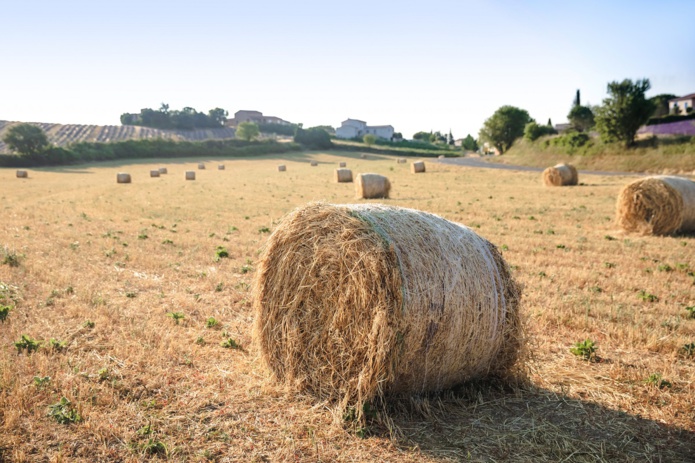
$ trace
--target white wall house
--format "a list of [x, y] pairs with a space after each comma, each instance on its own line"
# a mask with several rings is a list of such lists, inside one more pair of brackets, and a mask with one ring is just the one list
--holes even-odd
[[349, 139], [363, 136], [367, 134], [372, 134], [380, 138], [391, 140], [394, 133], [394, 129], [391, 125], [369, 126], [363, 121], [349, 118], [341, 123], [341, 126], [336, 129], [336, 135], [338, 138]]

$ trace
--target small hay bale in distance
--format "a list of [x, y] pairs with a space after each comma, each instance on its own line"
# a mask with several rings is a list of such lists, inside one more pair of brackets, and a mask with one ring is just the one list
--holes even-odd
[[439, 154], [438, 159], [444, 159], [447, 157], [444, 155], [440, 155]]
[[194, 180], [196, 179], [196, 175], [195, 171], [186, 171], [185, 174], [185, 180]]
[[576, 168], [569, 164], [562, 163], [545, 169], [542, 174], [543, 181], [545, 186], [573, 186], [578, 184], [578, 174]]
[[345, 168], [335, 169], [335, 179], [337, 183], [349, 183], [353, 182], [353, 178], [352, 171], [349, 169]]
[[28, 178], [28, 171], [24, 170], [17, 170], [16, 173], [16, 177], [19, 178]]
[[310, 161], [310, 166], [314, 167], [317, 166], [318, 166], [318, 162], [314, 160]]
[[158, 169], [153, 169], [155, 170], [150, 170], [150, 177], [152, 178], [156, 178], [160, 177], [160, 173]]
[[619, 192], [616, 207], [616, 217], [618, 225], [625, 231], [649, 235], [667, 235], [679, 232], [695, 232], [695, 182], [685, 178], [674, 176], [651, 176], [636, 180], [624, 186]]
[[225, 165], [223, 164], [219, 164], [218, 166], [218, 170], [225, 170]]
[[416, 161], [411, 164], [411, 172], [414, 173], [424, 173], [425, 171], [425, 165], [424, 161]]
[[367, 159], [367, 155], [363, 153], [363, 154], [360, 155], [360, 158], [363, 159]]
[[261, 256], [254, 282], [254, 336], [264, 361], [277, 379], [295, 388], [338, 403], [343, 408], [352, 407], [361, 415], [364, 404], [384, 397], [443, 390], [472, 379], [493, 375], [502, 377], [514, 375], [523, 344], [519, 314], [520, 291], [500, 253], [495, 246], [466, 227], [425, 212], [376, 204], [344, 205], [313, 203], [297, 209], [284, 218], [269, 239]]
[[361, 173], [357, 175], [355, 182], [356, 197], [359, 198], [366, 199], [389, 198], [391, 186], [390, 182], [387, 177], [373, 173]]
[[206, 168], [205, 164], [203, 163], [198, 163], [198, 169], [201, 170], [205, 170]]
[[168, 169], [165, 167], [161, 167], [157, 170], [159, 170], [160, 175], [167, 174], [168, 174]]
[[124, 173], [120, 172], [122, 173], [117, 173], [117, 183], [122, 184], [127, 184], [131, 183], [132, 179], [130, 174], [128, 173]]
[[286, 165], [278, 165], [277, 168], [278, 172], [284, 172], [288, 169], [286, 169]]
[[403, 158], [399, 158], [396, 160], [398, 164], [404, 163], [403, 164], [407, 163], [407, 159]]
[[345, 168], [346, 166], [346, 162], [340, 162], [339, 165], [340, 168]]

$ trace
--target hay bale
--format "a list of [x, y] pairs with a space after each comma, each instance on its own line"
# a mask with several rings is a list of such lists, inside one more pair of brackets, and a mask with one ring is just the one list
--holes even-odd
[[353, 177], [351, 169], [341, 168], [335, 170], [335, 178], [336, 182], [341, 183], [349, 183], [353, 182]]
[[695, 231], [695, 182], [685, 178], [672, 176], [652, 176], [633, 181], [622, 188], [618, 195], [616, 212], [618, 225], [625, 231], [644, 234], [665, 235], [681, 232], [690, 232]]
[[199, 163], [198, 165], [198, 169], [201, 170], [205, 170], [206, 168], [205, 164], [203, 163]]
[[218, 166], [218, 170], [225, 170], [225, 165], [223, 164], [219, 164]]
[[363, 159], [367, 159], [367, 155], [363, 153], [363, 154], [360, 155], [360, 158]]
[[156, 170], [150, 170], [150, 177], [155, 178], [156, 178], [160, 177], [160, 173], [158, 169], [154, 169]]
[[425, 172], [425, 165], [424, 161], [416, 161], [411, 164], [411, 172], [414, 173], [421, 173]]
[[444, 155], [440, 155], [439, 154], [438, 159], [444, 159], [447, 157]]
[[346, 166], [346, 162], [340, 162], [339, 165], [340, 168], [345, 168]]
[[166, 167], [161, 167], [157, 170], [159, 170], [160, 175], [167, 174], [168, 174], [168, 171]]
[[122, 184], [128, 184], [132, 182], [131, 175], [128, 173], [117, 173], [117, 183]]
[[280, 172], [285, 172], [286, 170], [286, 165], [278, 165], [277, 169], [279, 173]]
[[387, 177], [373, 173], [362, 173], [357, 175], [355, 182], [356, 198], [370, 199], [379, 198], [388, 198], [390, 193], [391, 185]]
[[313, 167], [318, 166], [318, 162], [313, 160], [311, 162], [310, 160], [310, 165]]
[[19, 178], [28, 178], [28, 171], [24, 170], [17, 170], [16, 173], [16, 177]]
[[295, 388], [338, 403], [343, 408], [352, 407], [360, 415], [364, 404], [388, 396], [443, 390], [471, 379], [492, 375], [512, 375], [523, 344], [519, 316], [520, 290], [513, 280], [507, 265], [495, 246], [466, 227], [425, 212], [376, 204], [342, 205], [311, 203], [290, 213], [270, 236], [260, 260], [254, 282], [254, 336], [264, 361], [276, 378]]
[[194, 180], [196, 179], [196, 175], [195, 171], [186, 171], [185, 174], [185, 180]]
[[572, 186], [578, 184], [578, 176], [576, 168], [571, 165], [562, 163], [564, 164], [557, 164], [556, 166], [545, 169], [542, 174], [543, 181], [546, 186]]

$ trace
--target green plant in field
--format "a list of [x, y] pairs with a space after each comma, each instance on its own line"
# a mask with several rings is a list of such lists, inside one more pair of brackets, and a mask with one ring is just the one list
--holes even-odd
[[181, 320], [185, 318], [184, 314], [181, 312], [168, 312], [166, 315], [174, 320], [175, 324], [179, 324]]
[[594, 341], [587, 339], [585, 341], [581, 341], [576, 343], [570, 348], [570, 352], [576, 355], [581, 357], [586, 360], [590, 361], [595, 359], [597, 347]]
[[110, 379], [110, 373], [109, 368], [105, 367], [98, 370], [97, 375], [98, 375], [99, 381], [105, 381], [109, 379]]
[[661, 272], [671, 272], [675, 269], [668, 264], [662, 264], [657, 267], [657, 270]]
[[162, 241], [162, 244], [168, 245], [172, 245], [175, 243], [170, 239], [166, 239]]
[[9, 306], [4, 306], [0, 305], [0, 322], [4, 322], [8, 318], [10, 310], [13, 309]]
[[213, 328], [219, 326], [219, 322], [213, 317], [209, 317], [206, 321], [206, 327], [209, 328]]
[[610, 235], [605, 235], [604, 238], [609, 241], [614, 241], [618, 239]]
[[39, 377], [41, 376], [34, 376], [33, 379], [33, 383], [36, 388], [40, 389], [46, 387], [47, 387], [51, 380], [50, 376]]
[[224, 284], [222, 281], [215, 286], [215, 291], [218, 292], [222, 292], [224, 288]]
[[227, 258], [229, 257], [229, 253], [225, 247], [223, 246], [217, 246], [215, 254], [216, 256], [216, 260], [218, 260], [222, 258]]
[[94, 322], [90, 320], [86, 320], [83, 324], [82, 326], [90, 329], [95, 327], [95, 323]]
[[48, 416], [52, 417], [60, 424], [65, 424], [76, 423], [82, 421], [82, 418], [78, 411], [74, 408], [72, 404], [66, 397], [62, 397], [60, 401], [48, 407]]
[[656, 302], [659, 300], [657, 296], [649, 293], [644, 290], [640, 290], [638, 294], [638, 296], [642, 301], [649, 302]]
[[16, 252], [12, 251], [7, 248], [3, 248], [2, 253], [2, 264], [7, 265], [11, 267], [18, 267], [20, 264], [20, 256]]
[[616, 264], [614, 263], [608, 262], [604, 262], [604, 267], [607, 268], [615, 268]]
[[158, 440], [154, 439], [148, 439], [145, 443], [141, 444], [141, 448], [144, 453], [151, 455], [166, 455], [168, 451], [166, 445], [162, 442]]
[[197, 337], [195, 343], [198, 345], [205, 345], [205, 340], [202, 336], [198, 336], [200, 337]]
[[28, 355], [32, 352], [37, 350], [41, 346], [42, 342], [31, 338], [31, 337], [22, 333], [21, 339], [15, 342], [14, 344], [20, 354], [22, 350], [26, 350]]
[[241, 349], [241, 345], [236, 342], [232, 337], [228, 337], [226, 340], [221, 343], [222, 348]]
[[687, 311], [687, 317], [685, 318], [695, 319], [695, 306], [689, 306], [684, 309]]
[[662, 378], [662, 375], [658, 373], [652, 373], [645, 381], [645, 383], [656, 386], [657, 388], [661, 389], [672, 386], [671, 382], [668, 381]]
[[270, 229], [269, 228], [264, 226], [265, 227], [260, 227], [258, 230], [259, 233], [270, 233]]
[[682, 353], [687, 357], [690, 357], [695, 355], [695, 342], [690, 342], [692, 343], [686, 344], [681, 348]]
[[61, 341], [54, 338], [50, 338], [49, 343], [49, 347], [53, 350], [57, 352], [61, 352], [65, 349], [67, 345], [67, 341]]
[[249, 265], [243, 265], [240, 270], [242, 274], [245, 274], [253, 270], [253, 268]]

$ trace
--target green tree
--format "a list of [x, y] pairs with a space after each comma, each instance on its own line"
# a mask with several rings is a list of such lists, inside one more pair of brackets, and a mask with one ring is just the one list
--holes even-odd
[[334, 146], [327, 131], [320, 127], [316, 127], [305, 129], [297, 127], [294, 137], [294, 141], [301, 144], [310, 149], [328, 149]]
[[595, 119], [592, 109], [586, 106], [576, 105], [571, 108], [571, 109], [567, 117], [569, 121], [575, 129], [581, 132], [590, 130], [595, 124]]
[[228, 111], [218, 107], [213, 109], [209, 110], [208, 117], [218, 125], [222, 128], [227, 120]]
[[367, 134], [363, 136], [363, 141], [365, 144], [369, 146], [373, 145], [376, 141], [376, 136], [372, 134]]
[[255, 138], [259, 135], [259, 129], [257, 124], [250, 122], [243, 122], [238, 125], [236, 132], [236, 137], [249, 141], [253, 140]]
[[511, 147], [514, 141], [523, 135], [526, 124], [532, 121], [527, 111], [513, 106], [506, 105], [500, 108], [489, 118], [484, 123], [483, 127], [480, 132], [479, 138], [490, 143], [502, 154]]
[[3, 137], [3, 140], [11, 150], [25, 156], [31, 156], [43, 153], [50, 145], [47, 136], [41, 128], [32, 124], [22, 123], [9, 128]]
[[434, 135], [430, 132], [421, 131], [414, 134], [413, 137], [414, 140], [420, 140], [426, 142], [432, 142], [434, 139]]
[[607, 86], [609, 97], [603, 100], [602, 106], [598, 107], [595, 115], [596, 127], [604, 140], [622, 142], [628, 148], [633, 146], [636, 133], [640, 126], [645, 124], [654, 111], [655, 107], [653, 102], [645, 98], [645, 92], [651, 87], [648, 79], [637, 80], [633, 83], [630, 79], [626, 79], [621, 82], [610, 82]]
[[648, 99], [655, 105], [655, 110], [651, 117], [660, 117], [665, 116], [669, 114], [669, 100], [677, 98], [677, 96], [672, 94], [660, 94]]
[[480, 148], [476, 140], [469, 134], [463, 139], [462, 144], [462, 148], [469, 151], [476, 151]]
[[527, 123], [524, 129], [524, 138], [525, 138], [531, 141], [534, 141], [540, 137], [553, 134], [557, 134], [557, 131], [551, 126], [546, 125], [544, 126], [538, 124], [534, 121], [530, 121], [532, 122]]

